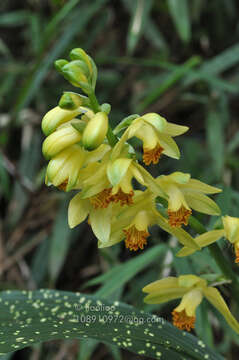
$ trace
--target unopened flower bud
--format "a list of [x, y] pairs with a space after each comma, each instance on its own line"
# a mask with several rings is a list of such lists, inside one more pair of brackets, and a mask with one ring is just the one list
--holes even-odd
[[70, 124], [66, 124], [66, 126], [64, 126], [57, 130], [47, 137], [43, 143], [42, 150], [43, 154], [47, 160], [48, 159], [51, 158], [66, 148], [74, 144], [78, 143], [81, 139], [82, 136], [80, 132], [77, 130]]
[[59, 107], [63, 109], [70, 110], [74, 110], [81, 106], [89, 106], [90, 104], [90, 102], [88, 98], [82, 95], [72, 92], [65, 92], [62, 96], [59, 102]]
[[68, 64], [68, 61], [64, 59], [58, 59], [60, 60], [56, 60], [55, 63], [55, 67], [58, 72], [61, 72], [64, 65]]
[[91, 86], [89, 70], [87, 66], [83, 61], [79, 60], [75, 60], [70, 62], [61, 68], [61, 71], [65, 78], [73, 85], [77, 87], [79, 87], [87, 94], [93, 91]]
[[81, 60], [87, 65], [90, 75], [90, 80], [92, 88], [95, 89], [95, 87], [97, 76], [97, 68], [93, 60], [83, 49], [79, 48], [76, 48], [72, 50], [70, 54], [70, 58], [73, 60]]
[[70, 110], [68, 110], [62, 109], [58, 106], [45, 113], [47, 114], [43, 117], [42, 124], [42, 129], [43, 133], [47, 136], [49, 135], [56, 130], [56, 128], [60, 126], [62, 124], [71, 120], [76, 116], [82, 112], [80, 109]]
[[90, 119], [83, 133], [82, 142], [85, 149], [90, 151], [95, 149], [100, 145], [102, 144], [107, 133], [108, 129], [108, 116], [103, 112], [98, 112], [94, 117]]

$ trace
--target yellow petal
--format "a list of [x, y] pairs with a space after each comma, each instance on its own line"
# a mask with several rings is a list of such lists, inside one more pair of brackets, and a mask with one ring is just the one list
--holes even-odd
[[162, 190], [161, 186], [157, 183], [156, 179], [151, 176], [151, 174], [140, 165], [138, 163], [134, 162], [134, 168], [137, 168], [139, 171], [144, 180], [144, 182], [140, 181], [142, 183], [146, 184], [146, 185], [156, 196], [160, 196], [166, 199], [168, 198], [167, 194]]
[[103, 248], [112, 246], [116, 244], [124, 239], [125, 235], [122, 229], [120, 229], [115, 232], [111, 234], [107, 242], [102, 242], [100, 239], [98, 242], [98, 248]]
[[200, 248], [196, 242], [191, 236], [191, 235], [181, 228], [175, 228], [170, 226], [167, 221], [162, 215], [158, 213], [157, 219], [157, 223], [162, 229], [176, 237], [180, 243], [196, 250], [200, 249]]
[[90, 223], [93, 231], [96, 237], [103, 243], [107, 243], [109, 240], [110, 236], [111, 224], [112, 208], [112, 204], [110, 204], [107, 208], [101, 209], [92, 209], [90, 212]]
[[133, 223], [138, 231], [142, 231], [146, 230], [147, 232], [148, 227], [150, 224], [150, 217], [147, 211], [146, 211], [142, 209], [142, 211], [139, 211], [136, 215], [133, 221]]
[[127, 159], [119, 158], [112, 162], [110, 162], [107, 168], [107, 175], [109, 179], [109, 180], [113, 186], [118, 185], [127, 172], [132, 161], [132, 159]]
[[184, 310], [186, 311], [187, 316], [195, 316], [195, 311], [198, 305], [200, 305], [201, 302], [203, 298], [202, 291], [198, 289], [193, 289], [185, 294], [182, 299], [180, 303], [175, 309], [175, 311], [180, 312]]
[[187, 275], [182, 275], [178, 277], [178, 282], [179, 286], [186, 287], [188, 288], [195, 287], [195, 285], [203, 287], [205, 287], [207, 284], [206, 280], [202, 279], [195, 275], [189, 274]]
[[168, 204], [168, 209], [171, 211], [175, 212], [178, 211], [183, 205], [186, 209], [190, 210], [190, 208], [187, 203], [187, 202], [184, 197], [183, 194], [177, 186], [171, 185], [169, 184], [167, 187], [167, 193], [169, 197]]
[[142, 118], [145, 122], [153, 126], [156, 130], [160, 132], [164, 132], [166, 127], [167, 122], [165, 118], [156, 113], [150, 113], [143, 115]]
[[114, 147], [112, 152], [111, 159], [113, 161], [118, 158], [119, 158], [123, 149], [125, 145], [125, 143], [128, 139], [129, 129], [130, 128], [126, 129], [120, 139]]
[[[219, 239], [224, 236], [225, 231], [223, 230], [211, 230], [213, 231], [209, 231], [195, 238], [196, 243], [202, 248], [207, 246], [215, 242]], [[192, 254], [197, 250], [192, 249], [188, 247], [184, 247], [175, 255], [178, 257], [182, 257], [187, 256]]]
[[173, 137], [176, 136], [178, 136], [184, 133], [189, 130], [189, 127], [175, 124], [173, 123], [167, 122], [165, 127], [164, 132], [165, 133]]
[[225, 237], [232, 243], [238, 242], [239, 240], [239, 218], [229, 216], [226, 216], [222, 217], [223, 224], [225, 231]]
[[77, 195], [73, 197], [69, 204], [68, 211], [68, 219], [69, 227], [72, 228], [76, 226], [85, 220], [89, 212], [90, 206], [91, 208], [90, 203], [88, 199], [83, 201], [80, 197], [80, 193], [77, 194]]
[[221, 211], [217, 204], [215, 202], [205, 195], [196, 192], [185, 190], [184, 193], [185, 198], [190, 207], [195, 210], [206, 214], [213, 215], [220, 215]]
[[177, 258], [178, 257], [183, 257], [188, 256], [196, 252], [198, 250], [194, 249], [193, 249], [189, 247], [185, 246], [180, 250], [176, 253]]
[[157, 146], [158, 142], [158, 137], [156, 134], [156, 132], [152, 126], [148, 124], [147, 125], [143, 124], [138, 130], [134, 132], [134, 136], [135, 136], [141, 140], [142, 140], [144, 149], [150, 150], [155, 148]]
[[188, 290], [184, 288], [176, 287], [175, 288], [171, 288], [157, 292], [155, 291], [151, 293], [144, 298], [144, 302], [150, 304], [158, 304], [166, 302], [179, 298], [181, 298]]
[[142, 290], [144, 292], [149, 293], [157, 291], [161, 289], [163, 290], [161, 291], [168, 289], [168, 288], [177, 287], [178, 285], [178, 279], [175, 277], [167, 277], [153, 282], [145, 286]]
[[182, 184], [188, 184], [190, 180], [191, 175], [187, 173], [177, 172], [175, 172], [167, 176], [165, 176], [163, 177], [167, 180], [165, 181], [172, 181], [177, 183], [181, 185]]
[[238, 322], [231, 313], [227, 305], [222, 297], [220, 293], [216, 288], [210, 287], [206, 287], [203, 291], [204, 295], [211, 304], [223, 315], [225, 319], [232, 328], [233, 329], [239, 334], [239, 324]]
[[209, 245], [215, 242], [219, 239], [224, 236], [224, 230], [213, 230], [205, 233], [196, 237], [195, 241], [197, 242], [200, 247], [204, 247]]
[[165, 134], [157, 133], [160, 145], [162, 146], [164, 150], [163, 153], [168, 156], [177, 159], [179, 159], [180, 155], [180, 152], [176, 143], [169, 135]]
[[92, 151], [88, 152], [86, 152], [87, 157], [86, 158], [86, 164], [93, 162], [95, 162], [101, 160], [111, 149], [111, 147], [109, 145], [105, 144], [101, 144], [98, 148]]
[[198, 191], [203, 193], [206, 194], [212, 194], [221, 192], [222, 190], [218, 188], [211, 186], [200, 181], [196, 179], [190, 179], [187, 185], [185, 185], [185, 189]]

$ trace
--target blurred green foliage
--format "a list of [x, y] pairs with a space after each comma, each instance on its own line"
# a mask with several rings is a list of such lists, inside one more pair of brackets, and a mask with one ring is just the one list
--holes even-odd
[[[111, 121], [113, 125], [132, 113], [158, 112], [172, 122], [189, 126], [191, 130], [178, 141], [183, 155], [179, 161], [163, 158], [158, 166], [152, 167], [153, 176], [178, 170], [191, 173], [193, 177], [223, 188], [224, 192], [215, 198], [225, 215], [239, 216], [239, 160], [238, 156], [239, 134], [238, 109], [239, 79], [239, 24], [238, 19], [239, 5], [236, 0], [117, 0], [67, 0], [27, 0], [23, 2], [13, 0], [0, 2], [0, 131], [0, 189], [1, 203], [0, 236], [0, 259], [1, 289], [34, 289], [42, 287], [74, 291], [83, 289], [93, 294], [103, 295], [110, 300], [118, 299], [149, 311], [154, 310], [169, 320], [172, 304], [155, 306], [143, 305], [141, 287], [161, 276], [194, 272], [198, 275], [216, 273], [220, 279], [220, 271], [206, 249], [188, 258], [172, 260], [178, 248], [174, 239], [168, 239], [166, 235], [153, 228], [149, 248], [155, 247], [156, 258], [150, 252], [137, 254], [137, 258], [120, 244], [108, 249], [98, 250], [96, 240], [85, 224], [69, 231], [67, 224], [67, 204], [69, 196], [44, 186], [45, 163], [41, 154], [42, 136], [40, 126], [42, 116], [59, 101], [62, 92], [73, 88], [54, 70], [53, 63], [56, 58], [64, 58], [73, 47], [81, 47], [93, 57], [98, 67], [99, 75], [96, 92], [101, 103], [108, 102], [112, 104]], [[94, 341], [57, 342], [34, 347], [3, 359], [15, 359], [18, 354], [26, 359], [122, 359], [135, 357], [112, 346], [100, 346]], [[218, 322], [213, 309], [206, 303], [199, 309], [196, 333], [204, 342], [221, 352], [228, 359], [238, 359], [238, 336], [222, 321]], [[227, 260], [232, 262], [232, 252], [227, 243], [221, 239], [219, 244]], [[232, 310], [237, 309], [225, 284], [221, 289]], [[199, 219], [210, 229], [216, 220], [199, 215]], [[157, 248], [159, 240], [164, 243], [163, 248]], [[238, 268], [232, 264], [234, 271], [239, 275]]]

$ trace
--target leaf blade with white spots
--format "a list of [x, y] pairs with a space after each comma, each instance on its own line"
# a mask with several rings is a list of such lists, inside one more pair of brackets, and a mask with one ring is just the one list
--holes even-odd
[[216, 354], [195, 337], [177, 329], [163, 319], [151, 314], [147, 314], [131, 306], [117, 302], [101, 301], [93, 296], [77, 293], [73, 293], [54, 290], [39, 290], [35, 291], [6, 291], [1, 293], [0, 298], [0, 353], [3, 354], [26, 347], [38, 342], [61, 339], [90, 338], [113, 344], [138, 354], [147, 356], [157, 359], [170, 359], [175, 360], [192, 359], [222, 360], [221, 356]]

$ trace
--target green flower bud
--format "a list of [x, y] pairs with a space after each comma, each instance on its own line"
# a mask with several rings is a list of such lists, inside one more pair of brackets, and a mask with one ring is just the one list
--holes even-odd
[[88, 93], [92, 92], [92, 90], [88, 67], [85, 63], [79, 60], [74, 60], [76, 61], [72, 61], [65, 65], [61, 68], [61, 71], [65, 78], [73, 85], [77, 87], [80, 87], [84, 92], [88, 94]]
[[49, 135], [56, 130], [56, 128], [60, 126], [60, 125], [73, 119], [74, 117], [83, 112], [82, 110], [78, 109], [72, 110], [68, 110], [62, 109], [58, 106], [45, 113], [47, 114], [43, 117], [42, 124], [42, 129], [43, 133], [47, 136]]
[[90, 74], [91, 84], [93, 89], [95, 89], [95, 87], [97, 76], [97, 68], [93, 60], [83, 49], [79, 48], [76, 48], [72, 50], [70, 54], [70, 58], [73, 60], [82, 60], [87, 66]]
[[82, 143], [85, 149], [90, 151], [95, 149], [100, 145], [102, 144], [107, 133], [108, 129], [108, 117], [106, 113], [102, 112], [98, 112], [88, 123], [83, 133], [82, 139]]
[[82, 95], [72, 92], [65, 92], [62, 96], [59, 102], [59, 104], [60, 108], [70, 110], [74, 110], [81, 106], [89, 106], [90, 104], [90, 102], [88, 98]]
[[108, 115], [110, 113], [111, 109], [111, 105], [107, 103], [105, 103], [101, 105], [101, 110], [107, 114]]
[[55, 63], [55, 67], [58, 72], [62, 72], [62, 69], [64, 65], [68, 64], [68, 61], [64, 59], [58, 59], [60, 60], [56, 60]]

